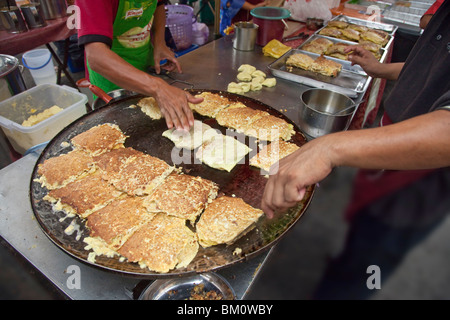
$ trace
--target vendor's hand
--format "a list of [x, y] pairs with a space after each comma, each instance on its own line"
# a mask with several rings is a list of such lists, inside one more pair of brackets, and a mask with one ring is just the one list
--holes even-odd
[[188, 92], [175, 87], [168, 84], [164, 81], [160, 79], [155, 80], [160, 81], [155, 96], [155, 98], [164, 117], [168, 128], [170, 129], [174, 127], [178, 129], [182, 129], [189, 131], [190, 127], [194, 125], [194, 118], [193, 113], [188, 104], [189, 103], [199, 103], [203, 101], [203, 98], [199, 98], [195, 97]]
[[265, 188], [261, 205], [263, 210], [270, 220], [276, 212], [282, 212], [289, 208], [294, 206], [303, 199], [307, 187], [318, 183], [328, 175], [334, 167], [332, 159], [332, 154], [329, 139], [324, 136], [307, 143], [295, 152], [279, 161], [278, 166], [276, 163], [271, 169], [270, 176]]
[[154, 61], [155, 65], [154, 65], [156, 73], [160, 75], [161, 69], [160, 61], [164, 60], [168, 60], [166, 61], [168, 62], [163, 65], [164, 69], [171, 72], [176, 70], [179, 73], [183, 72], [182, 71], [181, 66], [179, 62], [176, 58], [174, 52], [168, 47], [164, 44], [162, 44], [154, 47]]
[[348, 60], [351, 61], [352, 65], [359, 64], [368, 75], [376, 78], [379, 77], [379, 72], [381, 63], [379, 62], [371, 52], [357, 45], [352, 45], [345, 48], [345, 53], [349, 53]]

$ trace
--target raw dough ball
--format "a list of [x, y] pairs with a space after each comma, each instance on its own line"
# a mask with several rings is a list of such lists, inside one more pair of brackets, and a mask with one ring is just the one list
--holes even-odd
[[276, 79], [274, 78], [267, 78], [267, 80], [266, 78], [262, 84], [263, 86], [270, 87], [274, 87], [276, 84]]
[[257, 70], [252, 73], [252, 77], [261, 77], [266, 78], [266, 74], [264, 72], [260, 70]]
[[243, 91], [244, 92], [249, 92], [251, 89], [251, 83], [249, 82], [243, 82], [239, 84], [241, 88]]
[[228, 84], [227, 92], [239, 94], [243, 93], [243, 91], [241, 87], [238, 83], [232, 82]]
[[252, 75], [250, 73], [244, 72], [240, 72], [239, 74], [238, 72], [237, 79], [240, 81], [252, 81]]
[[246, 72], [250, 74], [252, 74], [255, 70], [256, 72], [256, 68], [253, 66], [248, 64], [244, 64], [242, 65], [238, 68], [238, 72]]

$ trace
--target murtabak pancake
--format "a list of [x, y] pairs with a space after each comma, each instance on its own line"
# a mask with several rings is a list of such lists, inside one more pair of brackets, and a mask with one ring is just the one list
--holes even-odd
[[294, 128], [292, 124], [290, 124], [284, 120], [272, 115], [268, 115], [270, 116], [263, 117], [255, 121], [249, 126], [245, 132], [246, 135], [254, 137], [260, 140], [267, 141], [273, 141], [282, 139], [287, 141], [291, 139], [292, 135], [295, 134]]
[[41, 183], [41, 186], [50, 190], [62, 187], [95, 171], [95, 168], [93, 159], [90, 155], [83, 151], [76, 150], [65, 154], [45, 160], [43, 163], [38, 165], [38, 173], [40, 176], [37, 181]]
[[56, 210], [62, 210], [70, 214], [77, 214], [84, 218], [88, 217], [93, 212], [102, 208], [122, 194], [123, 193], [119, 191], [106, 181], [102, 179], [100, 173], [96, 172], [95, 173], [87, 176], [82, 179], [72, 182], [61, 188], [52, 190], [44, 197], [44, 200], [54, 203]]
[[140, 100], [139, 100], [137, 104], [141, 109], [143, 113], [144, 113], [152, 119], [154, 120], [158, 120], [162, 118], [162, 114], [157, 102], [156, 102], [155, 98], [151, 97], [147, 97]]
[[170, 174], [164, 181], [151, 195], [145, 197], [144, 204], [149, 212], [163, 212], [169, 215], [188, 220], [193, 224], [209, 202], [217, 196], [219, 186], [212, 181], [184, 174]]
[[311, 65], [310, 70], [317, 73], [327, 76], [332, 77], [337, 77], [340, 72], [342, 69], [342, 65], [334, 61], [327, 59], [322, 55], [315, 59], [315, 60], [313, 64]]
[[127, 136], [123, 134], [121, 130], [117, 125], [109, 123], [95, 126], [71, 139], [72, 144], [74, 148], [83, 150], [89, 153], [93, 156], [95, 156], [114, 149], [123, 147], [123, 143], [126, 141]]
[[143, 205], [143, 197], [136, 197], [124, 196], [115, 199], [103, 208], [95, 212], [88, 216], [86, 225], [90, 230], [90, 237], [98, 237], [107, 243], [108, 246], [114, 250], [118, 250], [129, 237], [147, 222], [151, 221], [155, 214], [149, 213]]
[[201, 115], [213, 118], [217, 115], [218, 112], [225, 108], [231, 103], [230, 100], [216, 93], [207, 92], [203, 92], [195, 96], [197, 97], [201, 97], [205, 100], [198, 104], [189, 103], [190, 108], [194, 111]]
[[296, 144], [287, 142], [282, 140], [278, 140], [273, 142], [266, 146], [256, 155], [250, 159], [250, 165], [260, 168], [268, 173], [272, 165], [273, 165], [283, 158], [287, 156], [295, 151], [300, 148]]
[[164, 131], [162, 135], [163, 136], [169, 139], [174, 143], [177, 148], [182, 148], [190, 150], [194, 150], [200, 146], [204, 143], [210, 140], [216, 135], [220, 133], [206, 124], [198, 120], [194, 120], [194, 124], [191, 128], [189, 132], [183, 130], [174, 128]]
[[96, 165], [100, 170], [102, 174], [102, 178], [106, 180], [110, 180], [113, 178], [117, 178], [120, 172], [121, 165], [124, 163], [127, 158], [134, 156], [142, 155], [142, 152], [129, 147], [127, 148], [123, 148], [115, 149], [111, 151], [107, 152], [93, 158]]
[[248, 107], [241, 103], [236, 103], [231, 105], [227, 108], [219, 112], [216, 117], [217, 122], [221, 125], [225, 127], [237, 130], [239, 132], [244, 132], [249, 125], [254, 121], [270, 114], [260, 110], [256, 110]]
[[141, 195], [150, 194], [174, 169], [174, 167], [170, 166], [164, 161], [158, 158], [142, 153], [140, 155], [129, 157], [121, 164], [119, 173], [109, 178], [109, 181], [118, 189], [125, 192], [130, 195]]
[[139, 263], [142, 268], [146, 267], [153, 271], [161, 273], [165, 273], [175, 268], [179, 268], [186, 267], [196, 255], [199, 247], [196, 235], [187, 227], [184, 219], [173, 217], [163, 213], [159, 213], [148, 223], [135, 232], [123, 245], [118, 251], [119, 254], [128, 259], [129, 262], [134, 262]]
[[199, 242], [202, 247], [208, 247], [220, 244], [231, 244], [255, 226], [255, 222], [263, 215], [263, 211], [255, 208], [246, 203], [240, 198], [223, 196], [212, 201], [207, 207], [201, 216], [196, 226], [196, 231], [198, 236]]

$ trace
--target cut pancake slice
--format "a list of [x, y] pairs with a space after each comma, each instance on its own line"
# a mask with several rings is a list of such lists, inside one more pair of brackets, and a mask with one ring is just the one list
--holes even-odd
[[98, 156], [94, 157], [95, 164], [100, 170], [102, 174], [102, 178], [106, 180], [110, 180], [114, 178], [118, 178], [119, 176], [121, 165], [129, 158], [135, 156], [139, 156], [145, 154], [140, 151], [127, 147], [129, 148], [125, 148], [115, 149], [109, 152], [104, 153]]
[[240, 132], [244, 132], [249, 125], [254, 121], [270, 114], [260, 110], [256, 110], [248, 107], [241, 103], [236, 103], [229, 106], [229, 107], [219, 112], [216, 117], [217, 122], [221, 125], [225, 127], [234, 129]]
[[145, 197], [144, 204], [149, 212], [163, 212], [169, 215], [188, 220], [193, 224], [209, 202], [216, 197], [219, 189], [217, 184], [209, 180], [183, 174], [172, 174], [149, 196]]
[[290, 124], [284, 120], [272, 115], [268, 115], [270, 116], [263, 117], [255, 121], [249, 126], [245, 132], [246, 135], [254, 137], [260, 140], [267, 141], [274, 141], [282, 139], [287, 141], [291, 139], [292, 135], [295, 134], [294, 128], [292, 124]]
[[141, 227], [145, 223], [150, 221], [156, 214], [149, 213], [143, 205], [143, 197], [132, 197], [124, 195], [126, 196], [117, 198], [103, 208], [95, 212], [88, 216], [86, 225], [91, 230], [90, 237], [98, 237], [104, 240], [110, 248], [117, 251], [129, 237]]
[[76, 150], [65, 154], [45, 160], [43, 163], [38, 165], [38, 173], [40, 176], [37, 181], [41, 183], [41, 186], [50, 190], [63, 187], [69, 183], [74, 181], [94, 172], [95, 170], [94, 161], [91, 156], [83, 151]]
[[202, 92], [195, 97], [201, 97], [205, 100], [198, 104], [189, 103], [190, 108], [194, 111], [201, 115], [213, 118], [223, 109], [227, 107], [231, 103], [230, 100], [216, 93], [206, 92]]
[[119, 191], [106, 181], [102, 179], [100, 173], [96, 172], [84, 178], [68, 184], [61, 188], [50, 191], [43, 199], [55, 203], [55, 210], [62, 210], [70, 214], [77, 214], [84, 218], [88, 217], [91, 213], [104, 207], [123, 193]]
[[273, 142], [266, 146], [256, 155], [250, 159], [250, 165], [260, 168], [267, 172], [269, 172], [272, 165], [273, 165], [283, 158], [287, 156], [295, 151], [300, 148], [300, 147], [293, 143], [290, 143], [282, 140], [278, 140]]
[[120, 165], [120, 169], [118, 175], [111, 176], [109, 181], [118, 189], [125, 192], [130, 195], [141, 195], [150, 194], [175, 168], [169, 165], [164, 161], [155, 157], [143, 153], [136, 156], [129, 157]]
[[176, 147], [182, 149], [182, 148], [192, 150], [196, 149], [204, 143], [212, 139], [216, 135], [220, 133], [206, 124], [198, 120], [194, 120], [194, 124], [191, 128], [189, 132], [182, 130], [178, 130], [174, 128], [164, 131], [162, 135], [170, 140], [174, 143]]
[[237, 164], [241, 162], [244, 158], [251, 150], [243, 143], [230, 136], [222, 135], [217, 135], [211, 140], [203, 144], [196, 153], [195, 157], [205, 164], [213, 168], [230, 172]]
[[207, 207], [201, 216], [196, 226], [196, 231], [198, 236], [199, 242], [202, 247], [208, 247], [220, 244], [230, 244], [234, 242], [255, 226], [255, 222], [263, 215], [263, 211], [255, 208], [246, 203], [240, 198], [224, 196], [216, 199], [211, 203]]
[[109, 123], [96, 126], [78, 135], [71, 139], [74, 148], [83, 150], [89, 153], [93, 156], [99, 155], [105, 152], [118, 148], [122, 148], [127, 136], [123, 134], [121, 130], [117, 125]]
[[197, 254], [199, 246], [195, 233], [190, 230], [186, 225], [185, 220], [174, 217], [162, 213], [158, 213], [153, 219], [138, 230], [128, 239], [118, 251], [119, 254], [128, 259], [128, 261], [139, 263], [142, 268], [146, 267], [153, 271], [161, 273], [165, 273], [175, 268], [182, 268], [187, 266]]

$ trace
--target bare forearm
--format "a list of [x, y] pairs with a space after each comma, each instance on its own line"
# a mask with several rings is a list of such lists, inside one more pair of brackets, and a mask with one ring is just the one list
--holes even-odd
[[165, 21], [166, 23], [165, 9], [164, 5], [161, 5], [156, 8], [154, 15], [154, 22], [152, 27], [153, 35], [154, 38], [153, 41], [155, 45], [164, 44], [165, 44]]
[[331, 160], [334, 166], [350, 166], [371, 169], [381, 169], [404, 170], [426, 169], [450, 166], [450, 146], [448, 139], [450, 132], [450, 112], [445, 110], [439, 110], [398, 123], [380, 128], [341, 132], [322, 138], [327, 139], [331, 150]]
[[376, 72], [377, 73], [377, 77], [380, 78], [391, 80], [397, 80], [402, 69], [404, 65], [404, 63], [384, 63], [386, 64], [381, 64]]
[[161, 80], [137, 69], [108, 48], [104, 43], [92, 43], [85, 46], [87, 59], [92, 70], [100, 74], [107, 79], [122, 88], [130, 90], [147, 95], [154, 95], [158, 87]]

